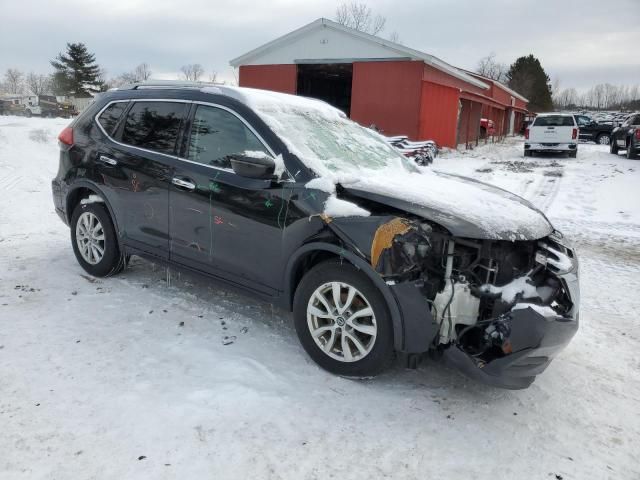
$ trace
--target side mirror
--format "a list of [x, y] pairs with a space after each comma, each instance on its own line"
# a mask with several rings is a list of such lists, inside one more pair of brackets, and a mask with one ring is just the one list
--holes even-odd
[[273, 178], [275, 167], [275, 160], [262, 152], [245, 152], [248, 154], [238, 154], [231, 157], [230, 162], [235, 173], [243, 177], [255, 179], [269, 179]]

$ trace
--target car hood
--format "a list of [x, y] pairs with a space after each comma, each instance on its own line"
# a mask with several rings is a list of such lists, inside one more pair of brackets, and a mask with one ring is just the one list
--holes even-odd
[[414, 214], [439, 224], [456, 236], [483, 239], [506, 240], [534, 240], [547, 236], [553, 231], [553, 227], [543, 213], [526, 200], [503, 189], [465, 177], [429, 170], [418, 173], [396, 171], [370, 175], [341, 182], [341, 185], [349, 195], [366, 199]]

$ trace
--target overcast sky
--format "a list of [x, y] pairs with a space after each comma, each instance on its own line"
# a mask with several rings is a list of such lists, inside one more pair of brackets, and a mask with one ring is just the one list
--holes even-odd
[[[260, 1], [234, 0], [0, 0], [0, 72], [11, 66], [25, 71], [50, 72], [49, 60], [65, 48], [66, 42], [84, 42], [111, 78], [132, 69], [141, 62], [148, 62], [156, 78], [177, 77], [180, 66], [190, 63], [201, 63], [208, 73], [215, 70], [224, 78], [234, 78], [229, 60], [322, 16], [333, 19], [338, 0], [282, 0]], [[587, 88], [597, 83], [640, 84], [640, 0], [372, 0], [367, 2], [375, 12], [388, 18], [384, 37], [395, 30], [405, 45], [435, 55], [456, 66], [474, 70], [479, 58], [493, 51], [501, 62], [510, 63], [519, 56], [531, 53], [537, 56], [552, 79], [559, 79], [561, 87]]]

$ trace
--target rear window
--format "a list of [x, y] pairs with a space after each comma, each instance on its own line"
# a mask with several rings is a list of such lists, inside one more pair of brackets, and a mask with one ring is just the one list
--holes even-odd
[[166, 154], [174, 154], [177, 140], [186, 104], [177, 102], [153, 102], [137, 101], [126, 115], [121, 141], [126, 144]]
[[553, 115], [549, 116], [544, 116], [536, 117], [533, 126], [549, 127], [563, 127], [561, 126], [570, 127], [574, 127], [574, 121], [571, 116]]
[[98, 120], [100, 124], [108, 135], [112, 135], [114, 129], [120, 117], [126, 108], [129, 102], [116, 102], [118, 103], [113, 103], [107, 107], [99, 117]]

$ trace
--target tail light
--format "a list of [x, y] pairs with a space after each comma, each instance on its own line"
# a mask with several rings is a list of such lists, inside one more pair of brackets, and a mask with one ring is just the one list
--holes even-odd
[[638, 140], [640, 140], [640, 129], [636, 129], [635, 132], [635, 138]]
[[62, 144], [68, 147], [70, 147], [73, 145], [74, 141], [73, 135], [73, 131], [72, 127], [68, 126], [69, 127], [64, 128], [58, 137], [58, 141]]
[[578, 130], [577, 128], [573, 128], [572, 135], [572, 139], [576, 139], [578, 134]]
[[524, 134], [525, 139], [529, 139], [529, 128], [526, 128]]

